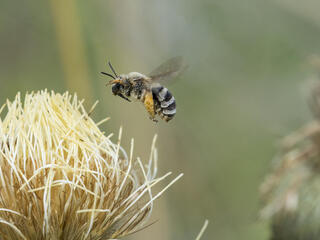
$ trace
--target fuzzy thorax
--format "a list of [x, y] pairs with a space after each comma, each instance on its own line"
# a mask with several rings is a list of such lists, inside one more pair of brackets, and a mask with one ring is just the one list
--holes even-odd
[[90, 118], [76, 95], [72, 96], [68, 92], [62, 95], [52, 92], [42, 91], [36, 93], [26, 94], [23, 103], [19, 93], [13, 102], [8, 101], [0, 110], [1, 115], [0, 122], [0, 239], [7, 239], [110, 239], [122, 237], [142, 228], [146, 222], [151, 212], [154, 200], [160, 196], [172, 183], [183, 175], [178, 176], [161, 191], [153, 196], [151, 188], [171, 174], [157, 178], [157, 152], [153, 142], [150, 157], [148, 163], [145, 167], [138, 158], [133, 158], [133, 139], [129, 157], [120, 146], [121, 128], [117, 145], [110, 140], [112, 134], [105, 136], [97, 127], [106, 120], [96, 123]]

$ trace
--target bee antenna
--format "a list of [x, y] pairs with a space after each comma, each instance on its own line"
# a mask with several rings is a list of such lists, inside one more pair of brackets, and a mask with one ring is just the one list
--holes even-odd
[[100, 73], [108, 76], [114, 79], [116, 78], [114, 76], [110, 74], [105, 72], [102, 72]]
[[109, 60], [108, 64], [110, 68], [116, 77], [118, 77], [118, 76], [111, 64]]

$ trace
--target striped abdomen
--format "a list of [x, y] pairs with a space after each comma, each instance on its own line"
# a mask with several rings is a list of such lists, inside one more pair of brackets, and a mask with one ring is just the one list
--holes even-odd
[[159, 85], [157, 86], [152, 87], [152, 91], [155, 104], [155, 110], [161, 117], [163, 120], [168, 121], [172, 119], [176, 113], [176, 104], [175, 99], [172, 95], [168, 90], [168, 89], [162, 86]]

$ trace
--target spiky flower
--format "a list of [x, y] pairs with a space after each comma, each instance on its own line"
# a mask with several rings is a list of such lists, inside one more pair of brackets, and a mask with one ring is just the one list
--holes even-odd
[[152, 194], [151, 188], [171, 174], [169, 173], [157, 179], [157, 152], [153, 141], [150, 158], [146, 167], [142, 164], [139, 158], [135, 159], [133, 155], [133, 139], [129, 156], [125, 152], [120, 146], [121, 128], [117, 145], [110, 140], [111, 135], [105, 136], [98, 127], [104, 120], [97, 124], [89, 117], [82, 104], [76, 97], [66, 93], [62, 95], [52, 92], [42, 91], [36, 93], [26, 94], [23, 104], [19, 93], [13, 102], [7, 102], [0, 111], [3, 116], [0, 120], [0, 239], [97, 239], [110, 239], [119, 238], [134, 232], [143, 227], [151, 213], [153, 202], [158, 197], [174, 182], [183, 175], [182, 174], [169, 183], [163, 190], [156, 194]]

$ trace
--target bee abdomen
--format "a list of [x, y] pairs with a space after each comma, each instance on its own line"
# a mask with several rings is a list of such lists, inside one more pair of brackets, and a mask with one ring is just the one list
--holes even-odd
[[153, 88], [152, 87], [152, 91], [159, 103], [155, 110], [164, 120], [168, 121], [172, 119], [176, 113], [176, 104], [175, 99], [172, 95], [168, 90], [168, 89], [162, 86], [158, 86]]

